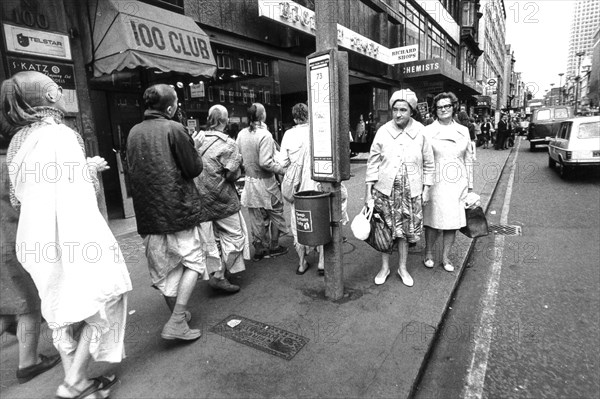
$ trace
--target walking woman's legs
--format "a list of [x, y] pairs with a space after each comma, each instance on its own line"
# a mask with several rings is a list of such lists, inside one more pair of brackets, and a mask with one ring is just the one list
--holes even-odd
[[442, 260], [443, 264], [451, 263], [449, 257], [451, 250], [455, 240], [456, 234], [456, 230], [443, 230], [443, 243]]
[[403, 276], [410, 276], [407, 270], [408, 247], [408, 245], [407, 241], [403, 239], [399, 239], [398, 247], [399, 257], [399, 269], [398, 269], [402, 277]]
[[381, 256], [382, 261], [381, 268], [376, 277], [375, 278], [376, 282], [381, 280], [381, 284], [386, 281], [385, 280], [385, 279], [389, 273], [389, 266], [390, 254], [384, 253], [382, 253]]
[[425, 254], [425, 259], [429, 259], [434, 260], [434, 254], [433, 254], [437, 240], [438, 236], [438, 230], [427, 226], [425, 226], [425, 237], [426, 241]]

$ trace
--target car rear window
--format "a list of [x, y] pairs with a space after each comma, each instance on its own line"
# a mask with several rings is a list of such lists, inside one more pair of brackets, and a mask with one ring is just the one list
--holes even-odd
[[578, 133], [577, 137], [582, 139], [589, 138], [596, 138], [600, 137], [600, 122], [592, 122], [588, 123], [580, 124]]
[[551, 119], [551, 111], [550, 109], [546, 109], [544, 110], [539, 110], [537, 114], [537, 120], [540, 121], [547, 120]]
[[569, 117], [568, 110], [565, 108], [559, 108], [555, 109], [555, 115], [554, 117], [558, 119], [559, 118], [567, 118]]

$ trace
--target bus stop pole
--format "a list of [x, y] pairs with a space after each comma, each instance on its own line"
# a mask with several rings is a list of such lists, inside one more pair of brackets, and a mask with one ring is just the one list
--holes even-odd
[[[343, 275], [342, 230], [341, 221], [342, 217], [341, 200], [341, 182], [321, 182], [323, 190], [331, 193], [331, 215], [332, 241], [325, 246], [325, 294], [327, 298], [334, 301], [342, 298], [344, 294]], [[337, 49], [337, 29], [338, 13], [337, 2], [329, 0], [315, 0], [316, 52]], [[330, 117], [338, 119], [338, 130], [332, 133], [335, 142], [340, 143], [339, 134], [348, 134], [348, 68], [347, 53], [341, 53], [337, 59], [339, 75], [332, 77], [338, 82], [329, 82], [340, 89], [330, 99], [339, 103], [339, 113]], [[336, 146], [338, 151], [348, 151], [350, 150]], [[340, 163], [340, 156], [334, 156], [334, 161]], [[339, 165], [334, 169], [340, 170]]]

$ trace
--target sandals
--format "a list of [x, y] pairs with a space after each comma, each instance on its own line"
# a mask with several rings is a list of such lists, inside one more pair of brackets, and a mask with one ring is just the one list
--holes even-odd
[[[86, 388], [80, 391], [74, 387], [64, 382], [58, 387], [55, 399], [84, 399], [93, 394], [99, 394], [93, 397], [107, 399], [110, 393], [110, 389], [119, 379], [114, 375], [109, 376], [101, 376], [87, 380], [91, 382]], [[71, 396], [74, 392], [76, 396]]]
[[298, 275], [302, 275], [306, 273], [306, 272], [311, 266], [311, 264], [309, 262], [305, 261], [306, 267], [305, 266], [304, 270], [300, 270], [300, 266], [296, 271], [297, 276]]

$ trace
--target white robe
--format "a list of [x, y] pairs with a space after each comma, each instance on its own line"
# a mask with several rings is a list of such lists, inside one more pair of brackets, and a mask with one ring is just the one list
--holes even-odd
[[38, 289], [42, 305], [42, 314], [51, 328], [59, 328], [65, 325], [81, 321], [99, 312], [104, 313], [106, 303], [131, 290], [131, 280], [118, 244], [98, 208], [96, 196], [84, 154], [73, 131], [66, 126], [57, 124], [51, 119], [45, 119], [48, 123], [31, 132], [8, 166], [11, 182], [21, 206], [16, 242], [16, 252], [19, 260], [32, 277]]

